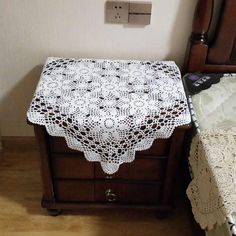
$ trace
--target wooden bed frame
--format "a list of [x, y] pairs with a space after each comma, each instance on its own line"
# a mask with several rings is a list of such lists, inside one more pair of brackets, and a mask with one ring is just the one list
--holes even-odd
[[236, 19], [236, 0], [223, 0], [220, 9], [215, 28], [213, 35], [212, 40], [208, 40], [209, 29], [213, 25], [214, 5], [214, 0], [199, 0], [197, 4], [193, 21], [192, 32], [186, 54], [184, 71], [185, 73], [194, 72], [223, 73], [231, 73], [236, 72], [236, 25], [235, 27]]
[[[236, 73], [236, 0], [224, 0], [219, 4], [217, 14], [215, 8], [216, 1], [212, 0], [198, 0], [198, 2], [195, 11], [192, 28], [192, 33], [189, 39], [188, 46], [186, 52], [184, 68], [184, 73], [193, 73], [197, 72], [206, 73]], [[200, 229], [200, 227], [193, 219], [193, 235], [205, 235], [204, 231]], [[213, 33], [210, 40], [209, 34], [210, 30]]]

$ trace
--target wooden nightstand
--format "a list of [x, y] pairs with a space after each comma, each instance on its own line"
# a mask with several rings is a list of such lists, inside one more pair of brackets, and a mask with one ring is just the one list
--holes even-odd
[[43, 191], [42, 206], [48, 209], [51, 214], [57, 214], [62, 210], [77, 210], [83, 207], [124, 207], [147, 208], [156, 208], [159, 215], [166, 215], [172, 208], [174, 203], [173, 194], [175, 187], [175, 180], [178, 173], [179, 162], [181, 157], [185, 132], [190, 126], [187, 125], [176, 128], [170, 139], [159, 139], [155, 141], [150, 149], [136, 153], [136, 159], [131, 163], [126, 163], [121, 165], [119, 171], [112, 175], [108, 175], [103, 172], [98, 162], [88, 162], [84, 157], [82, 152], [76, 151], [68, 148], [64, 139], [50, 136], [43, 126], [34, 125], [35, 133], [37, 139], [39, 143], [41, 156], [41, 169], [43, 185]]
[[[186, 98], [178, 67], [174, 62], [107, 60], [102, 60], [59, 58], [48, 58], [43, 70], [39, 83], [27, 114], [28, 118], [34, 125], [36, 138], [39, 142], [42, 162], [41, 166], [42, 178], [44, 187], [43, 192], [42, 206], [56, 214], [64, 209], [73, 210], [82, 207], [121, 207], [156, 208], [161, 215], [170, 211], [173, 204], [174, 181], [176, 177], [183, 146], [184, 134], [191, 120]], [[56, 136], [65, 137], [70, 148], [66, 145], [65, 139]]]

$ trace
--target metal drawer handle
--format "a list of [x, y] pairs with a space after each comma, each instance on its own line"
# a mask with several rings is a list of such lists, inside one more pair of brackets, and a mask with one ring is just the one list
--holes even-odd
[[105, 193], [106, 194], [106, 198], [108, 202], [113, 202], [117, 201], [117, 195], [114, 193], [113, 193], [111, 189], [107, 189]]
[[106, 175], [106, 179], [112, 179], [114, 177], [111, 175]]

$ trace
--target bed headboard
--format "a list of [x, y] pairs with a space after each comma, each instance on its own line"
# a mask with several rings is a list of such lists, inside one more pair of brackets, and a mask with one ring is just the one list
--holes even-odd
[[[213, 22], [212, 19], [215, 12], [214, 4], [217, 4], [212, 0], [198, 0], [193, 21], [192, 32], [189, 41], [188, 47], [186, 52], [184, 72], [226, 73], [231, 73], [236, 72], [236, 38], [235, 40], [236, 32], [236, 0], [223, 0], [219, 7], [218, 16], [216, 22]], [[209, 30], [214, 23], [215, 29], [211, 40], [209, 40]]]

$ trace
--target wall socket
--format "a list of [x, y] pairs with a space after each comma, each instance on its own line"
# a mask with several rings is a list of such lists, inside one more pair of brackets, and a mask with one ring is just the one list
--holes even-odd
[[127, 1], [107, 1], [106, 4], [106, 22], [111, 23], [128, 23], [129, 19], [129, 2]]
[[105, 19], [107, 23], [111, 23], [126, 24], [128, 23], [132, 25], [132, 24], [141, 25], [149, 25], [151, 21], [152, 3], [153, 2], [147, 1], [148, 2], [144, 1], [145, 2], [139, 1], [130, 1], [128, 0], [124, 1], [108, 0], [105, 7], [106, 11], [106, 15]]

